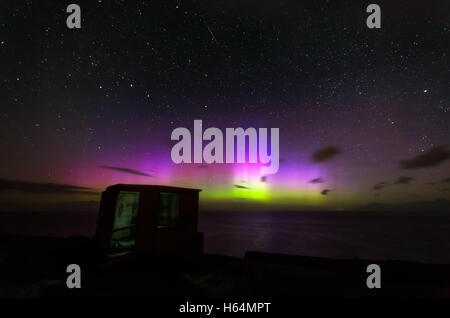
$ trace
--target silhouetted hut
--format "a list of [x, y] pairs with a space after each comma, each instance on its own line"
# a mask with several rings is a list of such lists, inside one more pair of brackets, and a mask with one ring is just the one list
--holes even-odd
[[102, 194], [96, 233], [96, 238], [102, 249], [109, 255], [123, 253], [131, 251], [148, 255], [190, 256], [201, 255], [203, 248], [203, 236], [198, 231], [198, 215], [199, 189], [193, 189], [152, 185], [135, 185], [119, 184], [108, 187]]

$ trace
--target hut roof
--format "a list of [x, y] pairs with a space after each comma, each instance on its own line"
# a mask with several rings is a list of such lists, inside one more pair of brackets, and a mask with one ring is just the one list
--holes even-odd
[[202, 190], [200, 189], [186, 188], [169, 186], [159, 185], [152, 185], [132, 184], [118, 184], [110, 186], [105, 190], [120, 191], [159, 191], [163, 192], [167, 191], [167, 192], [171, 191], [180, 192], [199, 192]]

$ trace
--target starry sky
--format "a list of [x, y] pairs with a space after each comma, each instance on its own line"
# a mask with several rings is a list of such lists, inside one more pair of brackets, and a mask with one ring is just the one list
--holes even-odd
[[[72, 2], [56, 1], [6, 1], [0, 6], [0, 134], [0, 209], [28, 209], [61, 206], [76, 208], [85, 204], [98, 204], [99, 194], [106, 186], [118, 183], [157, 184], [201, 188], [201, 205], [218, 209], [345, 209], [372, 204], [398, 204], [450, 199], [450, 74], [449, 1], [378, 1], [382, 11], [382, 29], [369, 29], [366, 25], [366, 1], [224, 1], [168, 1], [78, 0], [82, 17], [82, 29], [67, 29], [65, 7]], [[280, 169], [276, 175], [260, 176], [260, 164], [173, 164], [170, 157], [172, 130], [178, 127], [193, 129], [193, 119], [201, 119], [204, 127], [280, 128]]]

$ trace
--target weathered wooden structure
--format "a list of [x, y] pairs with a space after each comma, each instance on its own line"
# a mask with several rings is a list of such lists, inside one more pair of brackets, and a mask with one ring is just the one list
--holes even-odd
[[97, 225], [96, 238], [101, 248], [109, 255], [132, 252], [154, 256], [160, 255], [175, 256], [194, 256], [202, 254], [203, 246], [203, 236], [198, 231], [198, 216], [199, 194], [201, 190], [166, 186], [118, 184], [108, 187], [102, 194], [100, 209]]

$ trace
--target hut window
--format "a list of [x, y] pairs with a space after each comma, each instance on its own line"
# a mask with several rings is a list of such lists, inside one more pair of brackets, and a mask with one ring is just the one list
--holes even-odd
[[174, 193], [160, 193], [160, 198], [158, 214], [157, 223], [157, 228], [171, 228], [176, 227], [179, 217], [179, 195]]
[[112, 239], [111, 240], [111, 248], [116, 251], [129, 250], [135, 245], [135, 232], [136, 218], [138, 210], [139, 198], [139, 192], [120, 191], [118, 195], [115, 211]]

